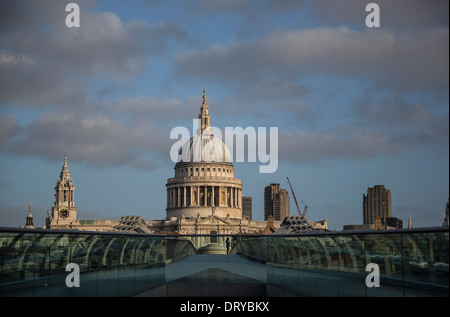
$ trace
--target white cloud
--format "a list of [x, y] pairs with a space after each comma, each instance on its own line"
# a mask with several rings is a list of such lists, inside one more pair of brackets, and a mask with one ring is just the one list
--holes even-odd
[[[63, 106], [86, 105], [88, 101], [87, 85], [92, 81], [96, 81], [109, 83], [128, 79], [146, 70], [150, 56], [164, 55], [172, 41], [183, 41], [189, 38], [184, 29], [175, 25], [164, 23], [158, 23], [151, 25], [139, 20], [133, 20], [125, 24], [116, 13], [88, 11], [89, 5], [81, 6], [81, 26], [77, 28], [68, 28], [64, 26], [65, 10], [61, 3], [49, 1], [16, 4], [8, 2], [9, 14], [18, 18], [16, 22], [12, 17], [1, 26], [0, 41], [0, 107], [15, 102], [34, 108], [51, 105]], [[49, 13], [44, 9], [48, 7]]]
[[32, 155], [54, 161], [60, 161], [62, 157], [69, 156], [73, 161], [84, 162], [90, 166], [101, 168], [115, 166], [130, 166], [140, 169], [149, 169], [154, 167], [161, 161], [167, 161], [170, 147], [169, 134], [147, 121], [135, 121], [126, 123], [106, 116], [98, 115], [93, 116], [70, 113], [63, 114], [43, 114], [37, 120], [26, 126], [20, 128], [20, 138], [16, 132], [13, 136], [11, 131], [18, 128], [11, 119], [0, 118], [0, 122], [7, 121], [9, 129], [2, 128], [0, 142], [3, 138], [2, 152], [11, 155]]
[[183, 105], [182, 102], [175, 98], [160, 99], [158, 98], [147, 96], [140, 96], [132, 98], [117, 99], [114, 103], [114, 107], [113, 111], [124, 115], [128, 115], [132, 117], [138, 117], [145, 116], [149, 118], [161, 120], [165, 122], [172, 120], [175, 114], [177, 116], [189, 114], [187, 110]]
[[448, 28], [440, 28], [412, 33], [397, 33], [387, 30], [372, 30], [356, 31], [345, 27], [327, 28], [320, 28], [277, 31], [250, 43], [236, 42], [228, 46], [220, 45], [212, 45], [202, 51], [187, 52], [182, 50], [175, 55], [180, 74], [240, 82], [252, 81], [269, 76], [276, 76], [280, 78], [301, 78], [305, 76], [320, 74], [357, 78], [372, 81], [385, 88], [419, 89], [441, 89], [448, 86]]
[[436, 125], [431, 125], [424, 129], [403, 129], [391, 131], [377, 127], [377, 123], [364, 127], [356, 127], [336, 126], [325, 130], [311, 131], [301, 130], [293, 132], [281, 131], [279, 138], [279, 155], [280, 161], [308, 164], [320, 164], [334, 160], [363, 160], [378, 157], [391, 157], [406, 152], [418, 152], [422, 151], [428, 156], [444, 155], [448, 148], [449, 136], [448, 118], [436, 121]]
[[30, 57], [24, 54], [18, 54], [20, 55], [10, 53], [4, 50], [0, 50], [0, 66], [7, 66], [5, 67], [12, 66], [28, 66], [33, 65], [33, 62]]
[[20, 128], [17, 123], [15, 117], [16, 116], [6, 116], [0, 115], [0, 145], [4, 145], [9, 143], [15, 136], [19, 134], [20, 130]]

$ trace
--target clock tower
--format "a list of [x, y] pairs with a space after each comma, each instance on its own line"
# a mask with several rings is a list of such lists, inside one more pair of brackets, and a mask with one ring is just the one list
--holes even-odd
[[57, 182], [55, 188], [55, 204], [52, 209], [50, 227], [55, 228], [61, 226], [66, 227], [76, 222], [77, 210], [75, 206], [74, 197], [74, 192], [75, 188], [70, 176], [70, 174], [67, 163], [67, 158], [64, 159], [64, 164], [61, 171], [59, 180]]

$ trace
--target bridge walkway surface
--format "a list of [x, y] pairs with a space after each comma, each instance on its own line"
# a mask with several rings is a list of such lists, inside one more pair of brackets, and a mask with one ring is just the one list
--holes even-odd
[[171, 263], [166, 266], [166, 284], [141, 294], [138, 296], [161, 296], [176, 297], [187, 296], [191, 297], [218, 296], [256, 297], [265, 296], [266, 274], [266, 268], [265, 264], [249, 260], [245, 257], [235, 254], [198, 254], [191, 255], [182, 260]]

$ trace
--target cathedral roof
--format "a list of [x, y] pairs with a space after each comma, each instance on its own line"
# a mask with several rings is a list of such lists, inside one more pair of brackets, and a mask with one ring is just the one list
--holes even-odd
[[228, 163], [232, 163], [231, 155], [228, 149], [223, 142], [212, 134], [203, 134], [197, 134], [193, 137], [180, 148], [178, 153], [180, 157], [180, 162], [211, 162]]
[[306, 217], [302, 216], [287, 216], [283, 221], [280, 226], [280, 228], [275, 231], [275, 234], [302, 233], [307, 232], [319, 232], [328, 231], [327, 229], [315, 228]]
[[67, 157], [64, 158], [64, 162], [60, 175], [60, 179], [70, 179], [70, 174], [67, 163]]

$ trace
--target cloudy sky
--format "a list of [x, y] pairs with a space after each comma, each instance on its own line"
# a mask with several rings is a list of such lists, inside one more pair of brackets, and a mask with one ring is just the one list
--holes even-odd
[[[54, 205], [54, 190], [65, 156], [75, 185], [75, 199], [79, 219], [117, 219], [125, 215], [140, 215], [147, 219], [165, 219], [166, 197], [165, 183], [174, 173], [169, 151], [176, 140], [170, 139], [170, 130], [180, 125], [192, 130], [192, 119], [198, 115], [205, 88], [213, 125], [221, 129], [228, 127], [278, 127], [278, 170], [270, 174], [259, 173], [260, 162], [235, 163], [235, 176], [243, 181], [243, 194], [253, 197], [253, 219], [263, 220], [263, 187], [275, 181], [287, 189], [286, 176], [290, 179], [297, 196], [309, 206], [308, 219], [327, 220], [330, 229], [342, 230], [343, 224], [362, 224], [362, 197], [370, 187], [381, 183], [391, 190], [393, 214], [407, 224], [409, 212], [415, 227], [440, 226], [449, 192], [449, 21], [447, 0], [376, 1], [380, 8], [380, 28], [368, 28], [365, 23], [367, 1], [250, 0], [146, 1], [77, 0], [81, 13], [79, 29], [65, 26], [67, 1], [1, 0], [0, 5], [0, 226], [24, 226], [30, 201], [35, 225], [43, 226], [47, 210]], [[298, 213], [292, 199], [291, 214]]]

